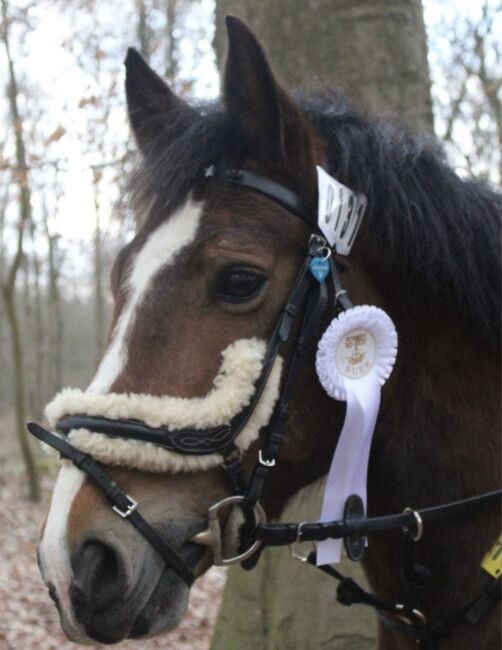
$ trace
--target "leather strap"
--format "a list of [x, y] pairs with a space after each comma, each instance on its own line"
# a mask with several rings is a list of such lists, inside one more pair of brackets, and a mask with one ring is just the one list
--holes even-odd
[[283, 185], [272, 180], [249, 171], [240, 170], [227, 170], [216, 174], [216, 179], [221, 178], [238, 187], [251, 190], [260, 193], [283, 207], [290, 212], [301, 219], [308, 225], [311, 230], [316, 227], [315, 220], [315, 216], [317, 213], [317, 205], [305, 201], [302, 197]]
[[[346, 537], [396, 529], [406, 529], [413, 530], [416, 525], [416, 517], [413, 510], [405, 513], [357, 520], [345, 520], [322, 523], [318, 522], [301, 524], [301, 541], [322, 541], [330, 538], [337, 539]], [[502, 496], [502, 489], [476, 496], [416, 511], [424, 524], [439, 519], [456, 517], [478, 511], [482, 507], [486, 507], [496, 504]], [[293, 544], [298, 538], [298, 532], [299, 524], [268, 524], [258, 525], [255, 530], [256, 538], [269, 545], [276, 546]]]
[[[477, 624], [501, 598], [501, 578], [491, 578], [477, 597], [466, 606], [455, 611], [449, 615], [429, 623], [421, 612], [403, 603], [399, 603], [383, 599], [365, 590], [352, 579], [343, 575], [332, 566], [326, 565], [317, 568], [334, 578], [339, 582], [337, 590], [337, 600], [343, 605], [361, 604], [370, 606], [374, 608], [381, 622], [388, 627], [404, 635], [412, 637], [423, 646], [424, 642], [432, 642], [449, 634], [454, 627], [461, 624]], [[316, 553], [311, 553], [307, 558], [308, 563], [316, 567]]]
[[137, 509], [137, 503], [122, 490], [115, 481], [111, 479], [91, 457], [77, 449], [67, 442], [35, 423], [29, 423], [27, 426], [30, 433], [43, 442], [57, 450], [63, 457], [68, 459], [79, 469], [84, 472], [99, 486], [117, 514], [126, 519], [143, 535], [171, 569], [190, 587], [195, 579], [192, 572], [179, 555], [153, 528], [141, 515]]

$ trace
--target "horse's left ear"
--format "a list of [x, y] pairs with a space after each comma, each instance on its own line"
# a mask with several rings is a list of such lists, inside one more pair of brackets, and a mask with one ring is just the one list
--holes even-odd
[[145, 151], [155, 140], [166, 125], [175, 121], [181, 127], [189, 120], [193, 110], [170, 89], [167, 85], [148, 65], [139, 53], [133, 48], [129, 48], [125, 61], [126, 73], [126, 93], [130, 123], [140, 150]]

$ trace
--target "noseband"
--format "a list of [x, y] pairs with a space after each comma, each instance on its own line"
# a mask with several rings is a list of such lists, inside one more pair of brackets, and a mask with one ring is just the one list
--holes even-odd
[[[330, 247], [315, 224], [316, 207], [279, 183], [245, 170], [219, 172], [215, 179], [236, 188], [259, 193], [284, 208], [307, 224], [311, 232], [307, 253], [267, 344], [264, 361], [250, 403], [232, 418], [228, 424], [204, 430], [155, 428], [136, 420], [107, 418], [78, 414], [67, 414], [57, 422], [58, 436], [33, 423], [27, 425], [30, 433], [52, 447], [83, 471], [99, 486], [117, 514], [131, 522], [158, 552], [167, 564], [189, 587], [195, 578], [177, 551], [168, 544], [138, 512], [137, 503], [112, 480], [97, 462], [64, 439], [74, 429], [83, 429], [113, 437], [149, 442], [179, 454], [190, 455], [220, 454], [234, 494], [209, 508], [209, 528], [192, 539], [201, 543], [209, 543], [213, 550], [215, 564], [243, 563], [244, 568], [251, 568], [257, 560], [259, 547], [266, 545], [288, 545], [298, 542], [343, 538], [349, 558], [361, 559], [366, 534], [378, 531], [402, 529], [412, 545], [417, 541], [424, 523], [446, 517], [456, 517], [493, 504], [500, 499], [501, 490], [419, 511], [408, 509], [402, 514], [367, 519], [357, 497], [347, 499], [344, 521], [301, 524], [268, 524], [259, 500], [269, 473], [275, 466], [281, 440], [289, 414], [289, 401], [295, 377], [304, 358], [315, 342], [320, 321], [326, 310], [329, 296], [338, 311], [350, 309], [352, 305], [341, 283]], [[422, 613], [403, 604], [385, 601], [365, 591], [330, 566], [319, 567], [340, 581], [337, 598], [344, 604], [359, 602], [372, 606], [388, 625], [423, 642], [447, 633], [455, 624], [477, 622], [498, 599], [501, 590], [490, 583], [477, 599], [456, 616], [446, 617], [433, 625], [427, 623]], [[250, 479], [246, 481], [241, 461], [241, 453], [234, 442], [251, 417], [263, 393], [276, 358], [289, 340], [290, 357], [285, 376]], [[219, 510], [230, 505], [240, 505], [246, 521], [241, 529], [241, 546], [239, 554], [229, 558], [222, 557]], [[313, 272], [313, 260], [327, 264], [327, 275], [320, 280]], [[214, 169], [210, 167], [205, 176], [215, 177]], [[303, 558], [315, 565], [315, 555]], [[294, 324], [296, 339], [290, 342]], [[398, 620], [389, 619], [388, 614], [394, 615]]]

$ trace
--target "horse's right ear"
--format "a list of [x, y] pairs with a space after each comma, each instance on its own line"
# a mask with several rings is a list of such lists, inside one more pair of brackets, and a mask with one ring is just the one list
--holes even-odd
[[151, 69], [139, 53], [133, 48], [129, 48], [125, 59], [126, 75], [126, 80], [125, 84], [129, 118], [131, 126], [140, 150], [144, 152], [155, 140], [168, 123], [177, 122], [185, 116], [189, 116], [192, 110], [185, 102], [172, 92], [165, 82]]

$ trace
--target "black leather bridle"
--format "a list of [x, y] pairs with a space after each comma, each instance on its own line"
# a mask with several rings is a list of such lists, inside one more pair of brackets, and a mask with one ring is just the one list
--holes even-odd
[[[301, 363], [316, 341], [319, 324], [328, 304], [329, 292], [337, 310], [346, 310], [352, 306], [341, 283], [330, 249], [315, 224], [316, 208], [280, 183], [245, 170], [229, 170], [216, 173], [212, 170], [208, 176], [237, 188], [257, 192], [283, 207], [306, 223], [311, 232], [306, 256], [268, 342], [262, 368], [251, 402], [231, 419], [229, 424], [204, 430], [153, 428], [140, 421], [71, 414], [62, 417], [57, 424], [58, 436], [33, 423], [28, 424], [29, 432], [50, 446], [88, 475], [101, 489], [117, 514], [131, 522], [159, 553], [166, 563], [189, 587], [195, 578], [177, 551], [168, 544], [138, 512], [137, 503], [118, 486], [92, 457], [75, 448], [64, 438], [71, 430], [81, 428], [110, 436], [150, 442], [176, 453], [192, 455], [220, 454], [234, 494], [211, 507], [208, 518], [219, 535], [218, 510], [229, 504], [240, 504], [246, 520], [241, 530], [241, 553], [233, 558], [218, 558], [223, 565], [240, 561], [247, 569], [255, 564], [259, 555], [256, 551], [266, 545], [288, 545], [296, 542], [319, 541], [329, 538], [343, 538], [348, 555], [356, 561], [362, 557], [365, 536], [376, 531], [401, 529], [413, 544], [417, 539], [417, 532], [426, 522], [445, 517], [457, 517], [500, 501], [501, 490], [418, 511], [408, 509], [402, 514], [367, 519], [359, 497], [348, 497], [344, 521], [300, 524], [267, 524], [259, 499], [270, 471], [275, 467], [279, 447], [289, 414], [289, 401], [295, 376]], [[359, 602], [373, 606], [388, 625], [423, 642], [444, 635], [455, 624], [478, 621], [500, 596], [500, 584], [496, 590], [491, 582], [476, 601], [456, 616], [429, 625], [420, 611], [404, 604], [389, 602], [372, 595], [331, 567], [318, 567], [340, 581], [337, 598], [344, 604]], [[258, 458], [250, 478], [246, 481], [239, 451], [234, 442], [249, 420], [264, 390], [275, 360], [294, 330], [296, 334], [294, 344], [290, 343], [290, 356], [278, 398], [270, 422], [266, 428]], [[329, 259], [329, 275], [319, 282], [309, 270], [313, 258]], [[303, 559], [315, 565], [315, 554]], [[394, 614], [399, 620], [388, 620], [388, 613]]]

